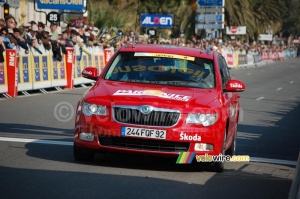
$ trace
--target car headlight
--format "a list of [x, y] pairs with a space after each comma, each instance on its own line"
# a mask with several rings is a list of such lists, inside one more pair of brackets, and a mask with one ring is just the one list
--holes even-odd
[[218, 115], [217, 113], [207, 114], [196, 114], [192, 113], [194, 114], [188, 114], [186, 121], [186, 123], [193, 124], [202, 124], [204, 126], [210, 126], [214, 124], [217, 120], [218, 119]]
[[93, 104], [88, 103], [84, 102], [82, 106], [82, 113], [87, 116], [96, 115], [106, 116], [107, 114], [107, 110], [106, 106], [104, 106]]

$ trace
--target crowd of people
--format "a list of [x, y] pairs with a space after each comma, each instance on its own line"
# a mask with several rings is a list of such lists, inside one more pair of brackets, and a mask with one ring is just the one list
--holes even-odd
[[64, 27], [52, 22], [49, 26], [41, 22], [30, 21], [29, 23], [18, 24], [13, 16], [9, 15], [4, 19], [0, 19], [0, 62], [4, 60], [2, 55], [5, 49], [11, 49], [16, 46], [25, 50], [25, 53], [29, 53], [30, 50], [34, 49], [38, 52], [41, 45], [47, 50], [52, 50], [54, 58], [55, 56], [59, 62], [62, 58], [62, 54], [66, 54], [66, 47], [73, 47], [78, 43], [81, 47], [84, 43], [85, 47], [100, 46], [103, 48], [108, 48], [112, 46], [118, 48], [126, 45], [133, 41], [137, 43], [150, 44], [158, 44], [184, 46], [214, 51], [221, 53], [225, 51], [237, 51], [241, 54], [255, 53], [259, 53], [271, 51], [292, 50], [297, 50], [296, 47], [281, 45], [265, 45], [253, 43], [249, 45], [248, 43], [242, 42], [236, 40], [232, 41], [224, 41], [221, 39], [211, 39], [213, 40], [197, 39], [194, 35], [189, 41], [182, 38], [164, 39], [160, 37], [158, 38], [152, 38], [146, 35], [137, 35], [134, 31], [130, 31], [129, 34], [125, 34], [120, 31], [116, 33], [118, 36], [111, 35], [108, 31], [101, 30], [94, 26], [94, 21], [83, 21], [82, 26], [75, 26], [74, 24], [70, 23]]

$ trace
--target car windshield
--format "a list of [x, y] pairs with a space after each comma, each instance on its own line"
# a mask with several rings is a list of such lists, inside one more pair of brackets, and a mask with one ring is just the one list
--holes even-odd
[[215, 74], [213, 60], [179, 55], [156, 53], [123, 52], [120, 52], [116, 57], [105, 74], [104, 79], [115, 81], [128, 82], [163, 85], [186, 87], [204, 88], [205, 89], [215, 88]]

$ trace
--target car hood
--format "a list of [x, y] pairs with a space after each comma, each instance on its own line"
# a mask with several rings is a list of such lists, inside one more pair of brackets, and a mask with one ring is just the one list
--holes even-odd
[[218, 95], [216, 89], [204, 89], [194, 88], [166, 86], [147, 84], [142, 84], [122, 82], [104, 81], [98, 81], [91, 90], [94, 94], [94, 98], [90, 95], [89, 99], [85, 99], [89, 102], [110, 107], [112, 107], [115, 105], [120, 105], [135, 106], [146, 105], [153, 106], [159, 108], [163, 108], [179, 110], [183, 112], [187, 111], [188, 112], [194, 111], [198, 108], [212, 108], [207, 105], [214, 101], [218, 101]]

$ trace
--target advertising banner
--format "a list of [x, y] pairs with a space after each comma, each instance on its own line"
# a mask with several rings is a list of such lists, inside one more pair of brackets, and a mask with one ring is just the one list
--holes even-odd
[[173, 27], [173, 16], [171, 15], [162, 15], [146, 14], [142, 14], [141, 19], [141, 26], [144, 27], [152, 27], [165, 28], [169, 28]]
[[75, 68], [74, 64], [75, 60], [74, 51], [72, 48], [67, 48], [67, 53], [65, 57], [66, 58], [65, 62], [66, 64], [67, 80], [67, 86], [65, 88], [69, 89], [73, 89], [74, 87], [74, 82]]
[[56, 10], [54, 9], [61, 10], [83, 10], [84, 8], [84, 1], [82, 0], [37, 0], [37, 7], [40, 9], [47, 9]]
[[273, 40], [273, 36], [270, 34], [259, 34], [259, 40], [266, 41], [272, 41]]
[[294, 39], [293, 38], [292, 43], [296, 44], [300, 44], [300, 39]]
[[5, 62], [1, 62], [3, 63], [0, 63], [0, 93], [6, 93], [8, 91], [7, 80], [7, 74]]
[[15, 97], [17, 96], [18, 88], [17, 90], [18, 84], [18, 69], [17, 54], [16, 50], [8, 49], [6, 51], [6, 59], [8, 84], [8, 90], [7, 95], [8, 93], [11, 97]]
[[113, 51], [109, 50], [105, 49], [104, 52], [104, 61], [106, 65], [110, 59], [111, 58], [113, 53], [111, 52]]
[[227, 61], [228, 67], [234, 67], [234, 61], [233, 54], [227, 54]]
[[20, 56], [19, 59], [20, 59], [19, 66], [19, 75], [18, 91], [32, 90], [33, 88], [32, 71], [32, 66], [30, 61], [31, 61], [30, 57], [26, 55], [27, 56]]

